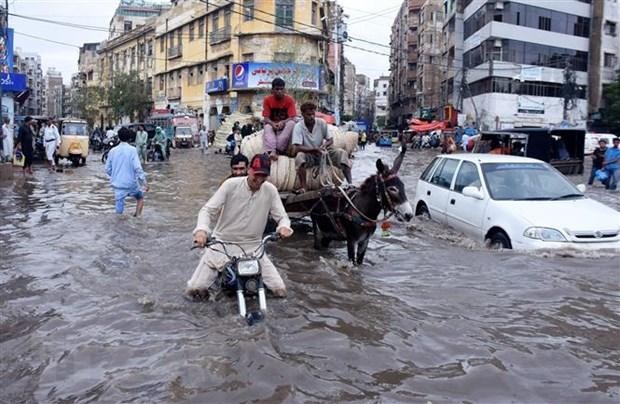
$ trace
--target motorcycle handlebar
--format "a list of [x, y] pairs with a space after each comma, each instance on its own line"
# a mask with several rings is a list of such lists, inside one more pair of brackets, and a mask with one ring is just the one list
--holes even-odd
[[[239, 243], [231, 242], [226, 242], [226, 243], [211, 236], [208, 236], [207, 240], [205, 245], [201, 247], [195, 243], [191, 248], [191, 250], [198, 248], [205, 248], [217, 244], [221, 244], [223, 245], [228, 244], [239, 245]], [[265, 236], [262, 240], [256, 251], [257, 251], [262, 247], [264, 247], [266, 243], [270, 241], [273, 242], [278, 241], [282, 238], [279, 233], [273, 232]]]

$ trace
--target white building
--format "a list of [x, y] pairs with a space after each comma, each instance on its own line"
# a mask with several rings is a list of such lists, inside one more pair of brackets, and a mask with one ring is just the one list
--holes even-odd
[[375, 79], [373, 84], [374, 98], [374, 123], [377, 128], [384, 128], [387, 122], [388, 110], [388, 105], [389, 83], [390, 79], [389, 76], [382, 76], [377, 79]]
[[159, 3], [155, 2], [146, 2], [143, 0], [121, 0], [119, 5], [115, 13], [110, 22], [109, 35], [110, 40], [118, 37], [138, 27], [145, 25], [149, 19], [159, 16], [165, 11], [170, 8], [170, 4]]
[[14, 69], [16, 73], [27, 74], [27, 86], [30, 92], [29, 97], [23, 105], [16, 108], [16, 115], [41, 115], [43, 111], [43, 96], [44, 88], [43, 75], [41, 61], [41, 57], [38, 53], [23, 52], [20, 48], [16, 48], [14, 54]]
[[63, 117], [64, 95], [64, 88], [62, 76], [62, 73], [53, 68], [49, 68], [44, 79], [43, 106], [43, 115], [51, 117]]
[[[470, 120], [478, 120], [481, 129], [497, 129], [527, 125], [546, 125], [560, 123], [564, 118], [565, 67], [569, 66], [574, 73], [576, 83], [566, 115], [571, 123], [584, 124], [588, 114], [588, 105], [586, 98], [590, 82], [588, 77], [589, 53], [594, 41], [590, 41], [593, 7], [584, 1], [574, 0], [548, 0], [543, 2], [532, 0], [503, 1], [465, 0], [463, 62], [466, 71], [467, 85], [464, 89], [463, 110]], [[612, 57], [603, 54], [613, 52], [610, 43], [619, 44], [618, 38], [610, 36], [607, 47], [604, 42], [601, 52], [611, 63]], [[604, 0], [607, 6], [617, 11], [618, 4], [613, 0]], [[595, 77], [601, 74], [600, 69], [592, 68], [591, 75]]]

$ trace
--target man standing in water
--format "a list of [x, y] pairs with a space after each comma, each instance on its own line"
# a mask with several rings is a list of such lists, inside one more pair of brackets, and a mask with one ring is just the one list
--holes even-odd
[[115, 193], [115, 205], [117, 214], [122, 214], [124, 210], [125, 199], [129, 196], [136, 198], [137, 202], [136, 209], [134, 216], [136, 217], [141, 215], [144, 205], [144, 194], [142, 193], [149, 190], [136, 148], [127, 143], [130, 138], [131, 131], [123, 127], [118, 132], [118, 137], [121, 143], [110, 150], [105, 166], [106, 172], [111, 179], [111, 185]]
[[139, 126], [139, 130], [136, 134], [136, 138], [135, 141], [136, 147], [141, 163], [145, 164], [147, 152], [146, 151], [148, 139], [148, 133], [145, 131], [143, 126]]
[[31, 116], [27, 116], [24, 121], [24, 124], [19, 128], [16, 146], [16, 150], [18, 150], [23, 154], [24, 158], [23, 174], [33, 174], [32, 168], [33, 152], [34, 154], [33, 145], [33, 139], [34, 133], [32, 127], [34, 125], [34, 121]]
[[[204, 247], [210, 235], [219, 240], [238, 244], [227, 244], [226, 248], [232, 254], [240, 253], [239, 245], [246, 251], [253, 251], [259, 246], [269, 215], [277, 222], [276, 232], [285, 239], [293, 233], [289, 219], [283, 206], [276, 187], [265, 180], [270, 175], [270, 160], [265, 154], [254, 156], [251, 161], [248, 176], [231, 178], [225, 181], [199, 212], [197, 225], [193, 233], [194, 244], [200, 247]], [[222, 270], [228, 259], [222, 252], [207, 249], [187, 285], [186, 293], [191, 297], [205, 299], [209, 297], [208, 289], [217, 279], [218, 271]], [[285, 285], [276, 268], [266, 254], [260, 260], [263, 280], [266, 286], [277, 297], [286, 297]]]
[[4, 123], [2, 127], [1, 137], [2, 139], [2, 150], [4, 161], [11, 161], [13, 156], [14, 140], [14, 134], [13, 128], [8, 117], [4, 117]]
[[54, 124], [52, 120], [47, 120], [45, 124], [43, 131], [43, 138], [46, 156], [46, 158], [48, 161], [48, 168], [50, 172], [55, 172], [56, 169], [54, 156], [58, 147], [60, 147], [61, 142], [61, 138], [57, 128]]

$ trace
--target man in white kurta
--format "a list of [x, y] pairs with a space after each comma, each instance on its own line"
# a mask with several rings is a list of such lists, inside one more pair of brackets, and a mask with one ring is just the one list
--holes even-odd
[[47, 158], [50, 170], [56, 169], [55, 168], [54, 153], [59, 146], [61, 142], [61, 138], [57, 128], [51, 121], [48, 121], [44, 128], [43, 135], [43, 139]]
[[[4, 123], [2, 127], [2, 140], [3, 146], [1, 158], [3, 154], [3, 156], [5, 161], [11, 161], [13, 156], [14, 142], [14, 132], [9, 118], [4, 118]], [[0, 158], [0, 162], [3, 160]]]
[[[282, 203], [276, 187], [272, 183], [265, 182], [270, 170], [270, 159], [265, 155], [255, 155], [251, 162], [248, 176], [231, 178], [225, 181], [199, 212], [197, 225], [193, 233], [195, 245], [204, 246], [209, 235], [223, 242], [239, 243], [249, 255], [259, 246], [269, 215], [277, 222], [276, 231], [283, 237], [289, 237], [293, 232], [290, 226], [290, 222]], [[187, 284], [186, 293], [191, 296], [204, 298], [208, 296], [207, 289], [217, 280], [217, 272], [222, 270], [228, 259], [223, 253], [207, 248], [199, 264]], [[260, 260], [263, 280], [266, 286], [278, 297], [286, 296], [285, 285], [277, 270], [266, 254]], [[227, 247], [230, 254], [241, 257], [239, 248], [230, 243]]]

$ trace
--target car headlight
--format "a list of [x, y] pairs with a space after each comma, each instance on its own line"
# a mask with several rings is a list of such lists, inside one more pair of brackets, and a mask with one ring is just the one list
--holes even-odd
[[567, 241], [563, 234], [559, 231], [555, 229], [542, 227], [531, 227], [526, 229], [523, 235], [526, 237], [539, 240], [546, 241], [562, 242]]

